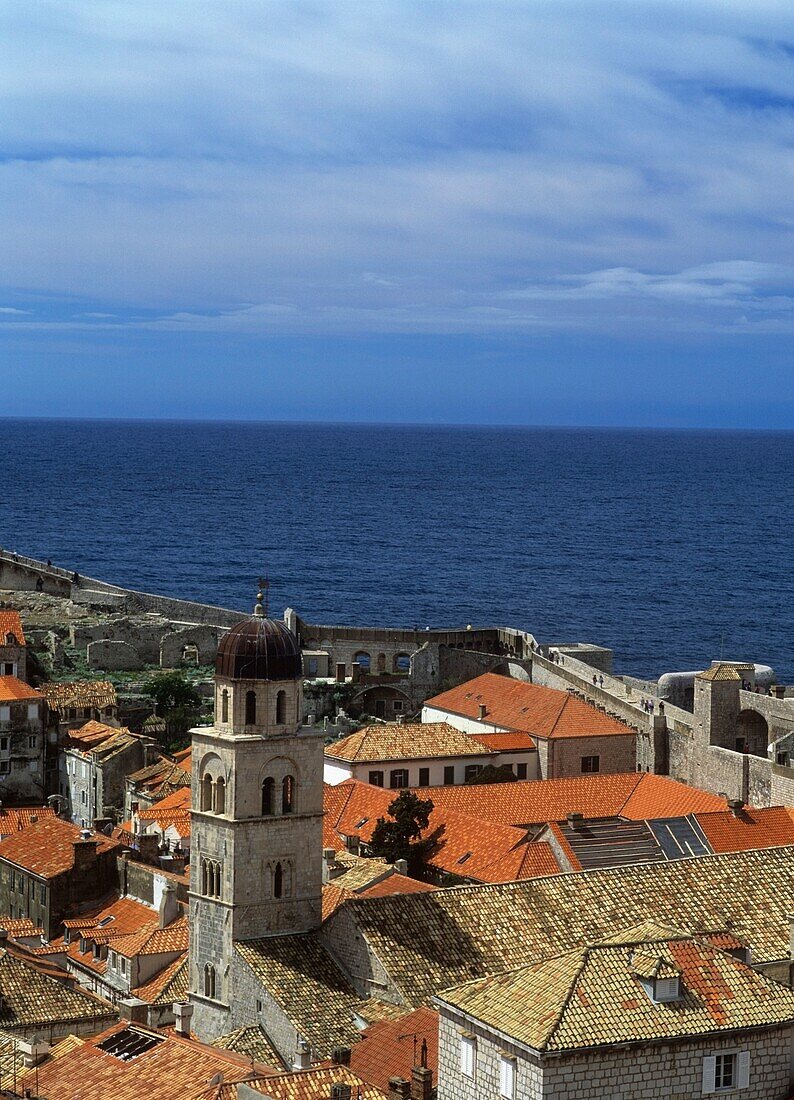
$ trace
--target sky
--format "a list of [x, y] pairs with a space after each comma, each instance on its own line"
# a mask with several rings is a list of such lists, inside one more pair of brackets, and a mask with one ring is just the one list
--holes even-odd
[[0, 415], [769, 428], [794, 429], [794, 11], [789, 0], [523, 2], [519, 0], [337, 0], [333, 2], [105, 0], [0, 0], [0, 230], [0, 373], [6, 381]]

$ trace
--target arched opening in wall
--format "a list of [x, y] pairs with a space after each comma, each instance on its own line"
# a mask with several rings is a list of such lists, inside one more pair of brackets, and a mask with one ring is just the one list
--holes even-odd
[[273, 777], [267, 777], [263, 780], [262, 787], [262, 816], [268, 816], [274, 814], [274, 791], [275, 783]]
[[213, 783], [212, 778], [207, 772], [204, 776], [201, 782], [201, 811], [211, 812], [213, 807]]
[[224, 688], [221, 693], [221, 723], [228, 723], [229, 717], [229, 694], [228, 690]]
[[245, 701], [245, 725], [256, 725], [256, 716], [257, 704], [255, 691], [251, 690], [246, 692]]
[[216, 993], [216, 976], [215, 969], [211, 964], [207, 963], [204, 968], [204, 995], [208, 998], [215, 999]]
[[185, 665], [198, 666], [199, 662], [199, 653], [198, 646], [194, 644], [186, 644], [182, 650], [182, 664]]
[[282, 782], [282, 813], [287, 814], [292, 813], [294, 808], [294, 778], [290, 775], [286, 775]]
[[280, 690], [277, 694], [276, 699], [276, 724], [281, 725], [286, 724], [287, 700], [286, 693], [284, 690]]
[[758, 712], [751, 710], [740, 711], [737, 727], [735, 750], [766, 758], [769, 739], [769, 732], [767, 720]]
[[226, 797], [225, 780], [220, 776], [215, 783], [214, 802], [214, 812], [217, 814], [225, 814], [225, 795]]
[[386, 671], [386, 657], [385, 653], [379, 653], [377, 659], [377, 671], [381, 673]]
[[371, 666], [371, 657], [369, 653], [365, 651], [359, 651], [353, 655], [353, 662], [358, 663], [362, 671], [369, 671]]
[[214, 897], [221, 898], [221, 864], [218, 862], [214, 862], [213, 868], [212, 887], [212, 893]]
[[393, 668], [396, 673], [403, 673], [407, 674], [410, 670], [410, 655], [406, 653], [399, 653], [395, 655], [393, 663]]
[[281, 898], [283, 893], [283, 872], [281, 862], [277, 862], [275, 868], [273, 880], [273, 894], [275, 898]]

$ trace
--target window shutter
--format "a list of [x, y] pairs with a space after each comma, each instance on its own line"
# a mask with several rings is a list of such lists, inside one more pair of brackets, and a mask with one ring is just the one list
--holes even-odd
[[708, 1056], [703, 1059], [702, 1094], [714, 1093], [715, 1089], [716, 1063], [716, 1056]]
[[738, 1064], [737, 1083], [739, 1089], [749, 1087], [750, 1073], [750, 1054], [749, 1050], [739, 1051], [737, 1062]]
[[474, 1077], [474, 1052], [475, 1048], [474, 1039], [469, 1036], [462, 1036], [460, 1050], [460, 1068], [462, 1073], [469, 1077]]
[[512, 1059], [502, 1056], [500, 1059], [500, 1096], [509, 1100], [514, 1100], [515, 1092], [515, 1064]]

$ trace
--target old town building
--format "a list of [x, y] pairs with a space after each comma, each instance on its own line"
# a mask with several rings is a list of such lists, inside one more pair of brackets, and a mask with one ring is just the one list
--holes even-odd
[[12, 676], [24, 681], [28, 680], [27, 659], [27, 647], [21, 619], [17, 611], [0, 609], [0, 676]]
[[0, 798], [14, 802], [38, 802], [44, 798], [47, 749], [46, 733], [47, 704], [41, 693], [14, 675], [0, 676]]

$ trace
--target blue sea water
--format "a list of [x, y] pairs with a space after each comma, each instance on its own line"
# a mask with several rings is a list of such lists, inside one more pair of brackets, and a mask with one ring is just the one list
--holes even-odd
[[122, 585], [249, 610], [259, 573], [270, 575], [272, 610], [292, 606], [308, 620], [349, 624], [424, 626], [507, 624], [529, 629], [542, 641], [588, 640], [615, 648], [617, 669], [639, 675], [702, 667], [717, 655], [771, 663], [785, 680], [794, 680], [793, 535], [794, 433], [718, 432], [160, 422], [5, 420], [0, 433], [0, 544]]

